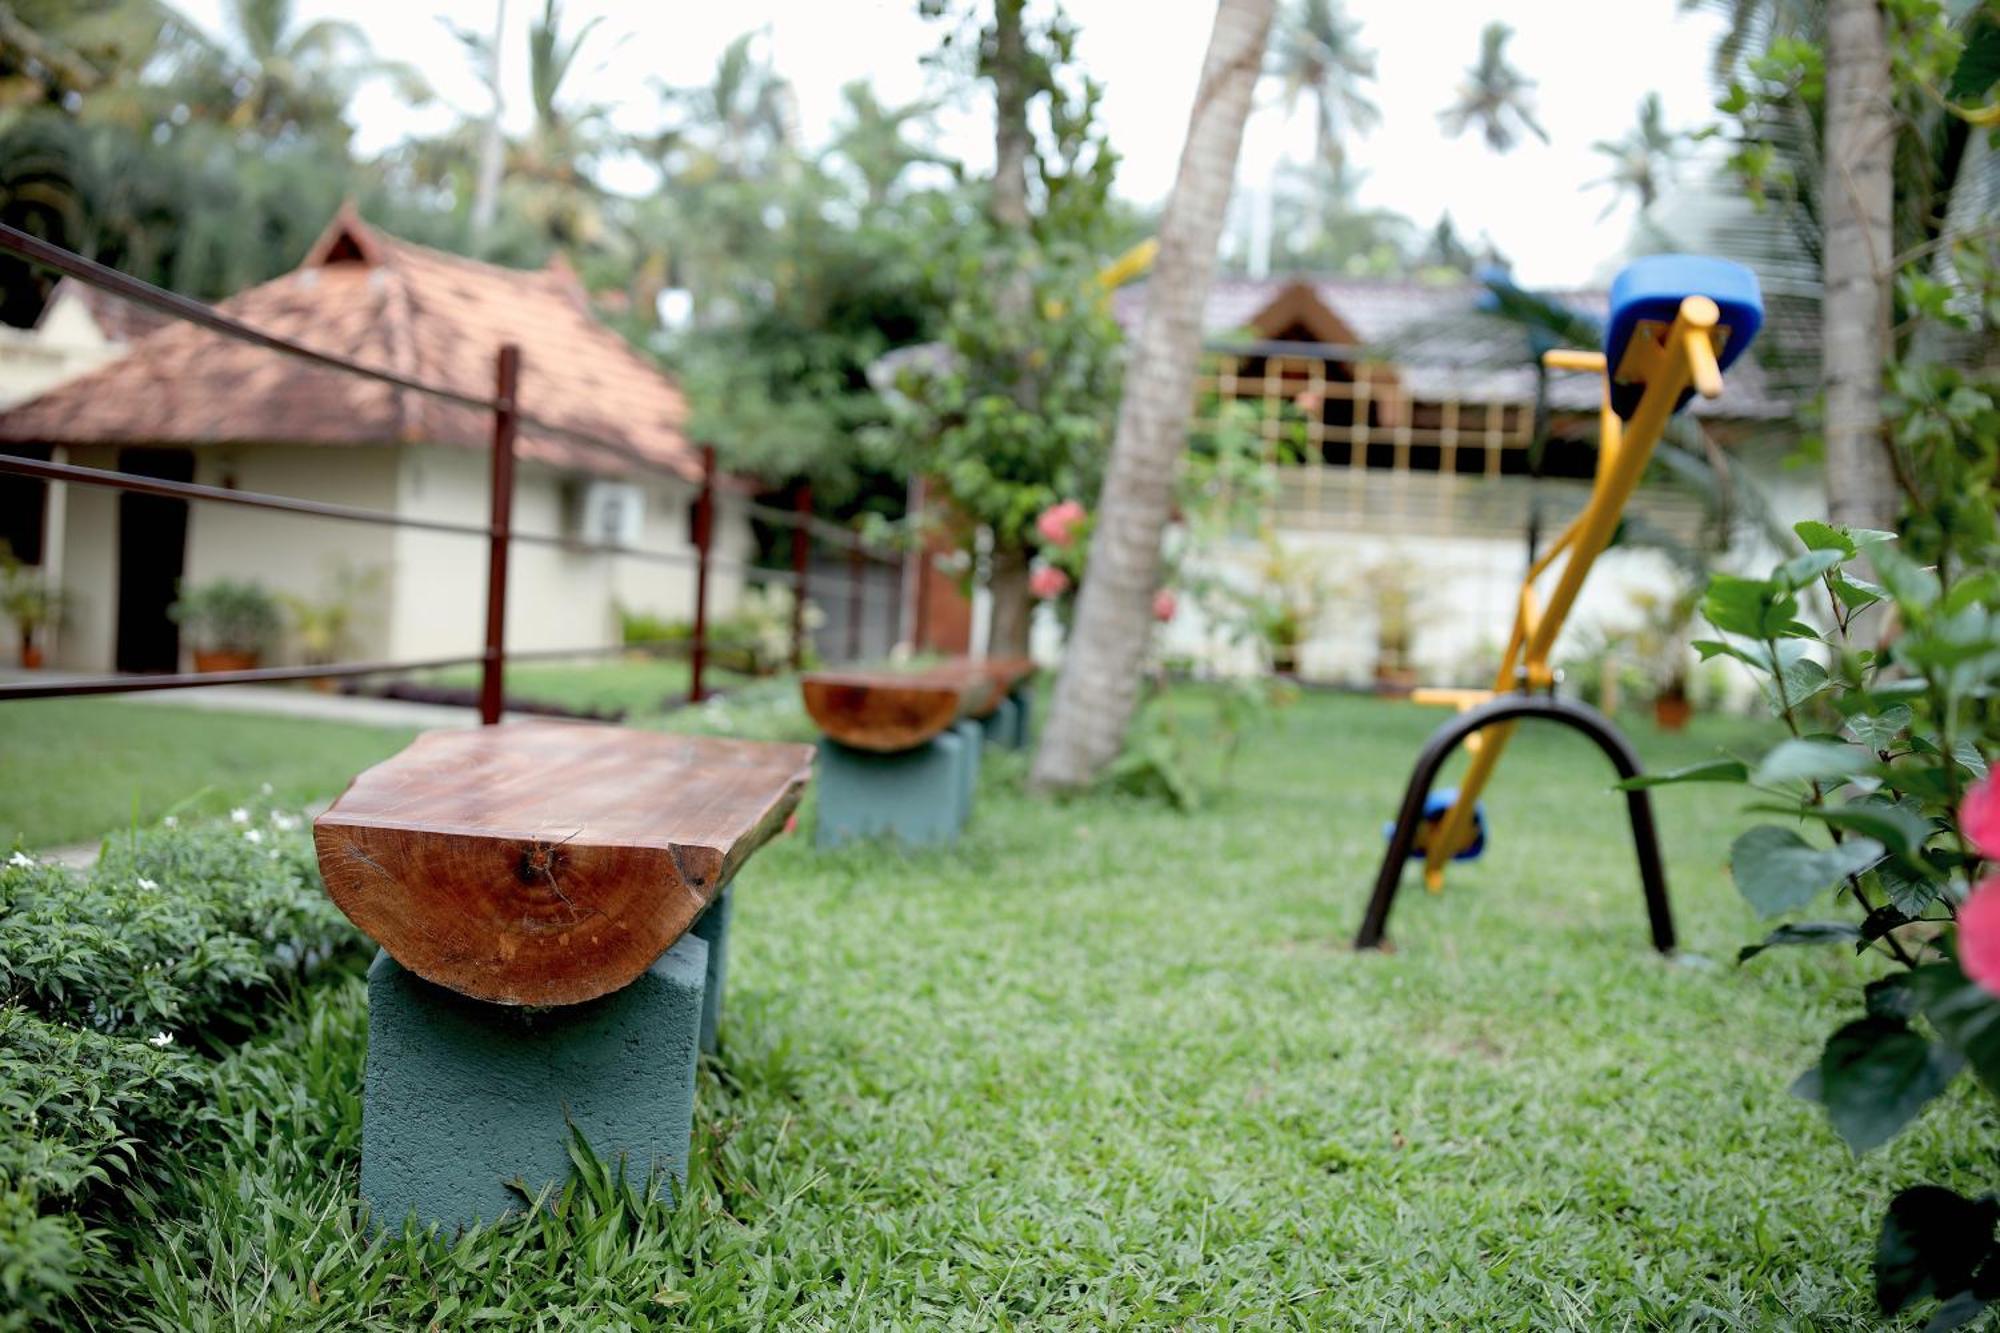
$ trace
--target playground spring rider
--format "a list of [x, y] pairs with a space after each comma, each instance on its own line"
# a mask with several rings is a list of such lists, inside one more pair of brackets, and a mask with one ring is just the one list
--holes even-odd
[[[1514, 627], [1492, 690], [1418, 690], [1417, 701], [1456, 706], [1460, 715], [1434, 733], [1417, 758], [1355, 946], [1363, 950], [1380, 947], [1406, 860], [1423, 855], [1427, 887], [1440, 890], [1447, 860], [1475, 856], [1485, 833], [1478, 800], [1520, 718], [1544, 718], [1584, 732], [1610, 758], [1621, 779], [1639, 776], [1639, 762], [1630, 745], [1606, 717], [1580, 702], [1555, 696], [1550, 653], [1592, 565], [1607, 545], [1669, 419], [1697, 392], [1711, 399], [1723, 392], [1722, 372], [1746, 349], [1763, 321], [1756, 276], [1740, 265], [1714, 258], [1663, 254], [1633, 262], [1614, 280], [1604, 352], [1557, 350], [1543, 356], [1549, 369], [1598, 373], [1605, 377], [1597, 467], [1589, 499], [1581, 512], [1531, 566], [1522, 585]], [[1631, 789], [1626, 796], [1654, 945], [1662, 954], [1673, 951], [1675, 940], [1648, 793]], [[1431, 792], [1432, 781], [1461, 742], [1472, 758], [1458, 790]], [[1546, 605], [1539, 604], [1535, 585], [1561, 558], [1563, 567]]]

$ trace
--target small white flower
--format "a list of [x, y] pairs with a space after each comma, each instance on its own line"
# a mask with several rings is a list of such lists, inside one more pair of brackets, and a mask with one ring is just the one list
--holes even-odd
[[242, 836], [245, 840], [254, 844], [262, 842], [263, 835], [260, 830], [252, 828], [244, 831]]
[[149, 1044], [162, 1049], [172, 1045], [174, 1040], [171, 1034], [163, 1031], [146, 1040]]
[[291, 831], [297, 829], [301, 822], [300, 817], [276, 810], [272, 810], [270, 818], [272, 824], [281, 831]]
[[230, 820], [237, 824], [247, 824], [250, 818], [250, 813], [246, 807], [236, 807], [230, 813]]
[[267, 796], [273, 794], [274, 788], [272, 784], [268, 781], [261, 784], [261, 793]]
[[137, 884], [140, 889], [148, 892], [155, 891], [159, 888], [158, 882], [150, 878], [141, 876], [137, 880]]
[[13, 867], [24, 868], [33, 868], [37, 863], [35, 859], [18, 850], [10, 856], [7, 864]]
[[178, 824], [177, 816], [170, 814], [163, 817], [162, 822], [163, 826], [169, 828], [175, 828]]

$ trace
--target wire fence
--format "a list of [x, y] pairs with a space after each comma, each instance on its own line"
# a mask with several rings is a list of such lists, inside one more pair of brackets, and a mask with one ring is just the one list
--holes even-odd
[[[701, 446], [699, 479], [686, 549], [665, 549], [515, 529], [517, 438], [523, 428], [597, 452], [627, 469], [664, 470], [631, 445], [537, 417], [518, 399], [522, 353], [512, 342], [496, 349], [493, 393], [474, 394], [332, 353], [251, 326], [206, 304], [169, 292], [1, 223], [0, 249], [134, 305], [222, 337], [356, 377], [485, 413], [491, 418], [487, 522], [473, 523], [287, 495], [209, 485], [0, 452], [0, 474], [207, 506], [227, 506], [484, 540], [486, 546], [483, 641], [476, 650], [438, 656], [209, 671], [122, 672], [0, 681], [0, 701], [393, 675], [478, 666], [480, 722], [495, 725], [506, 707], [505, 679], [507, 663], [584, 658], [638, 651], [687, 657], [689, 703], [705, 699], [717, 657], [743, 650], [712, 587], [717, 575], [730, 576], [733, 586], [783, 586], [791, 591], [783, 666], [798, 670], [814, 660], [841, 662], [882, 655], [915, 632], [917, 616], [903, 590], [915, 585], [907, 555], [813, 514], [810, 487], [798, 485], [791, 509], [721, 498], [736, 485], [719, 471], [714, 446]], [[511, 556], [523, 546], [558, 547], [566, 555], [630, 561], [682, 570], [693, 615], [685, 634], [510, 652], [506, 630]], [[729, 556], [718, 539], [718, 510], [726, 502], [730, 514], [789, 532], [789, 563], [777, 568]], [[453, 589], [426, 589], [432, 597], [449, 597]]]

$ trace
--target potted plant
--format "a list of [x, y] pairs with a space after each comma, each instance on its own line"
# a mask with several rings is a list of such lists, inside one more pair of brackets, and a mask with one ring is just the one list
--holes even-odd
[[38, 631], [44, 626], [54, 622], [59, 613], [60, 595], [44, 582], [38, 569], [9, 561], [5, 569], [0, 571], [0, 609], [13, 623], [19, 635], [19, 665], [25, 669], [39, 669], [43, 664], [43, 651], [37, 640]]
[[1699, 599], [1693, 588], [1684, 586], [1666, 594], [1642, 589], [1631, 594], [1632, 604], [1640, 611], [1640, 622], [1625, 638], [1638, 660], [1651, 692], [1656, 725], [1663, 731], [1680, 731], [1693, 716], [1688, 677], [1692, 626]]
[[1332, 590], [1328, 575], [1313, 551], [1288, 550], [1279, 540], [1274, 531], [1267, 529], [1264, 535], [1264, 552], [1258, 566], [1258, 586], [1249, 594], [1248, 620], [1268, 649], [1274, 674], [1294, 677], [1299, 671], [1301, 650], [1331, 600]]
[[283, 630], [279, 603], [271, 593], [255, 582], [220, 579], [199, 585], [182, 587], [180, 599], [169, 609], [169, 615], [187, 631], [192, 641], [195, 670], [209, 672], [245, 670], [256, 667]]
[[[291, 594], [279, 594], [290, 619], [305, 664], [315, 666], [334, 664], [344, 653], [359, 600], [380, 584], [383, 571], [378, 567], [360, 571], [342, 562], [334, 571], [328, 593], [318, 600]], [[329, 677], [312, 681], [314, 688], [327, 689], [333, 684]]]
[[1421, 594], [1415, 571], [1409, 560], [1390, 557], [1368, 568], [1361, 579], [1375, 616], [1377, 649], [1373, 677], [1378, 692], [1397, 695], [1407, 694], [1418, 684], [1413, 651]]

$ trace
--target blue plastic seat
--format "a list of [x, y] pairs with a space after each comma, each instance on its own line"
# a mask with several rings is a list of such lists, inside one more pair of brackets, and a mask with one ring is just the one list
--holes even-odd
[[[1430, 840], [1436, 836], [1445, 817], [1456, 803], [1458, 794], [1456, 788], [1441, 788], [1428, 793], [1416, 838], [1412, 844], [1408, 859], [1421, 859], [1426, 855]], [[1484, 851], [1487, 830], [1483, 802], [1474, 802], [1472, 839], [1454, 853], [1451, 859], [1461, 861], [1477, 859]], [[1394, 837], [1395, 825], [1392, 821], [1384, 825], [1384, 839], [1388, 840]]]
[[[1611, 375], [1611, 404], [1620, 418], [1629, 419], [1644, 393], [1643, 382], [1619, 383], [1615, 377], [1631, 339], [1645, 321], [1670, 327], [1684, 298], [1698, 294], [1712, 299], [1720, 310], [1718, 364], [1725, 371], [1751, 343], [1763, 323], [1763, 305], [1758, 280], [1752, 269], [1728, 260], [1706, 256], [1668, 254], [1640, 258], [1622, 270], [1612, 284], [1604, 348]], [[1687, 403], [1693, 392], [1689, 389], [1675, 404], [1676, 412]]]

